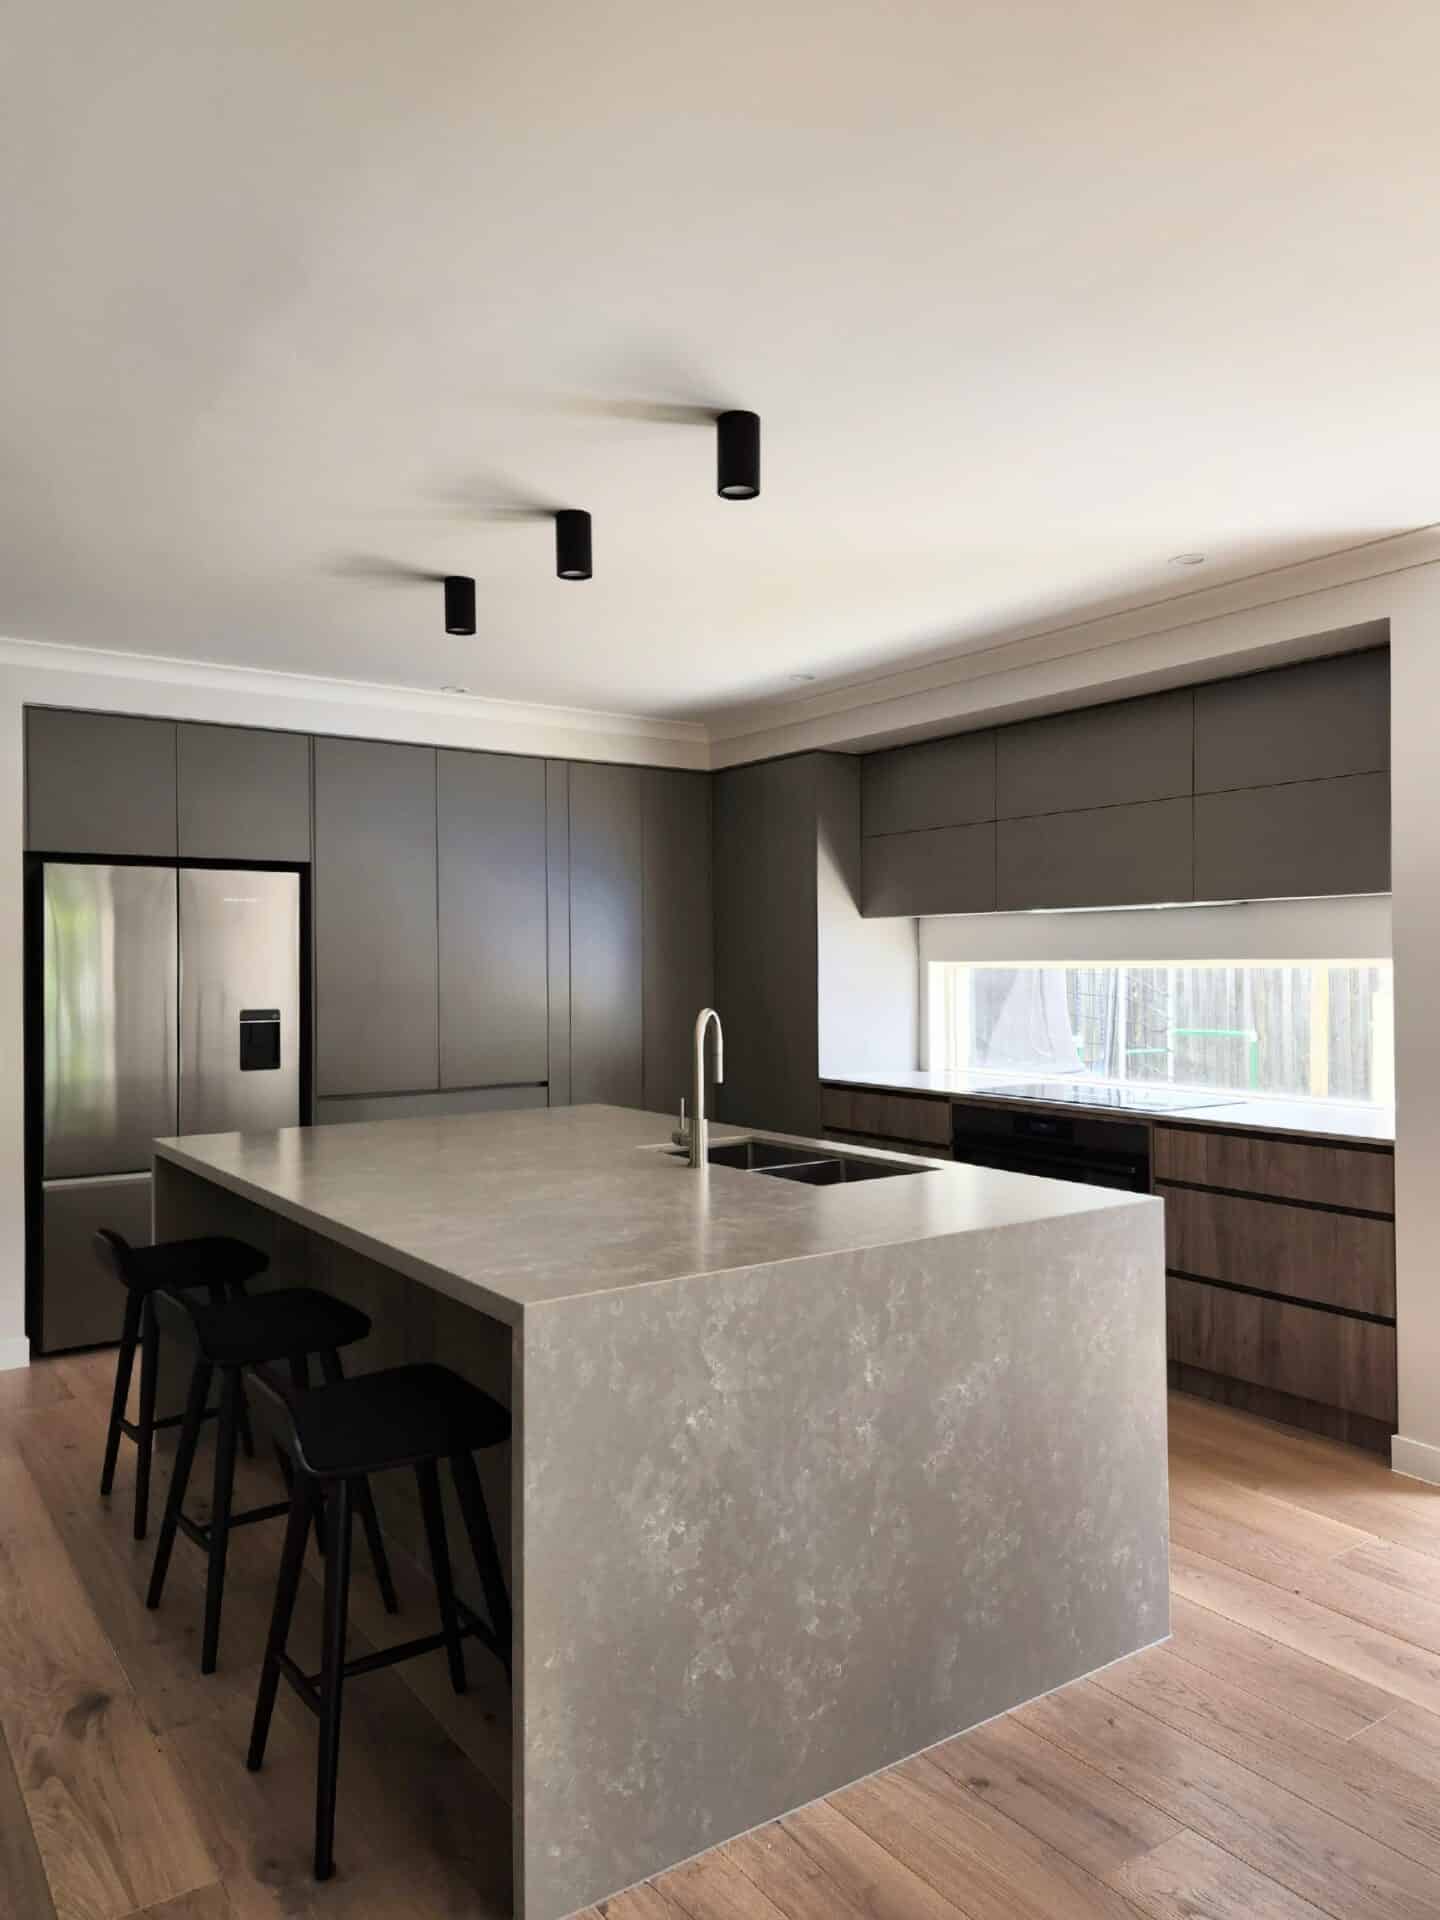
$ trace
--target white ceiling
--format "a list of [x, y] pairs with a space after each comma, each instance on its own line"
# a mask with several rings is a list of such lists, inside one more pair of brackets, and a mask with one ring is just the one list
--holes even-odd
[[[0, 634], [651, 715], [712, 719], [740, 704], [807, 693], [976, 648], [1019, 625], [1152, 600], [1440, 520], [1439, 10], [1421, 0], [1022, 0], [693, 4], [693, 0], [228, 0], [11, 0], [4, 26], [0, 227]], [[764, 497], [744, 506], [715, 498], [709, 409], [753, 406], [764, 418]], [[559, 583], [544, 508], [593, 510], [596, 579]], [[480, 633], [447, 639], [434, 573], [477, 576]], [[1211, 556], [1200, 570], [1167, 564], [1185, 549]]]

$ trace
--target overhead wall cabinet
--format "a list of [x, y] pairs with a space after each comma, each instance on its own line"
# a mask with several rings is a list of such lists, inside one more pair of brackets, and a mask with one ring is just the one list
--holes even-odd
[[[1387, 891], [1389, 884], [1389, 653], [1379, 648], [863, 756], [864, 913], [875, 917]], [[993, 833], [993, 874], [985, 869]]]
[[177, 851], [177, 729], [174, 722], [119, 715], [32, 708], [26, 712], [26, 847], [39, 852], [106, 857], [175, 858]]
[[178, 729], [178, 828], [180, 857], [252, 862], [303, 863], [311, 860], [311, 739], [305, 734], [182, 722]]

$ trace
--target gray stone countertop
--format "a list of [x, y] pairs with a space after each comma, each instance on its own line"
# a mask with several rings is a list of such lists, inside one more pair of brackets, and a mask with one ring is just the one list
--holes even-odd
[[[1197, 1089], [1177, 1089], [1177, 1093], [1193, 1092], [1199, 1104], [1155, 1113], [1125, 1114], [1123, 1110], [1105, 1107], [1093, 1110], [1120, 1118], [1149, 1119], [1158, 1123], [1177, 1122], [1261, 1132], [1302, 1135], [1342, 1143], [1393, 1145], [1395, 1137], [1395, 1107], [1340, 1101], [1319, 1101], [1263, 1096], [1225, 1096], [1222, 1104], [1205, 1104], [1209, 1100], [1222, 1098]], [[880, 1073], [821, 1072], [822, 1082], [885, 1091], [928, 1093], [960, 1098], [970, 1096], [993, 1097], [995, 1088], [1061, 1078], [1056, 1074], [975, 1070], [950, 1072], [898, 1068]]]
[[[587, 1106], [157, 1139], [155, 1155], [513, 1325], [529, 1306], [846, 1251], [913, 1242], [1157, 1202], [1142, 1196], [846, 1146], [857, 1157], [914, 1159], [927, 1170], [911, 1176], [816, 1188], [719, 1166], [698, 1173], [667, 1153], [673, 1118], [624, 1108]], [[714, 1126], [712, 1138], [743, 1137], [760, 1130]]]

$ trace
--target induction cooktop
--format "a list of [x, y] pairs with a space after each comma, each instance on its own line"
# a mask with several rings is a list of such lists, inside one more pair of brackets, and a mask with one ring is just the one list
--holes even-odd
[[1028, 1083], [972, 1088], [972, 1093], [983, 1096], [1108, 1109], [1156, 1113], [1238, 1104], [1236, 1097], [1205, 1097], [1180, 1089], [1145, 1089], [1113, 1087], [1084, 1082], [1061, 1081]]

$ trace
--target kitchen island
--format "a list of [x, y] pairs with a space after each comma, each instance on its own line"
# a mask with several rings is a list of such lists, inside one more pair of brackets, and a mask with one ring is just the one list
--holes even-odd
[[[516, 1424], [507, 1459], [485, 1484], [509, 1560], [516, 1636], [512, 1743], [515, 1911], [525, 1920], [555, 1920], [690, 1855], [1152, 1642], [1168, 1633], [1164, 1295], [1161, 1205], [1150, 1198], [843, 1147], [873, 1175], [886, 1160], [905, 1172], [820, 1185], [719, 1164], [697, 1172], [669, 1149], [669, 1120], [621, 1108], [587, 1107], [162, 1140], [156, 1148], [156, 1235], [235, 1231], [271, 1252], [271, 1284], [315, 1283], [366, 1306], [376, 1331], [355, 1353], [359, 1367], [438, 1356], [508, 1402]], [[380, 1489], [386, 1527], [403, 1535], [410, 1517]], [[775, 1137], [716, 1127], [711, 1142]]]

